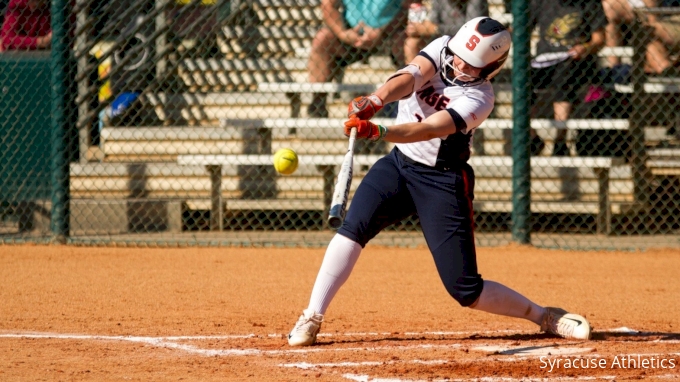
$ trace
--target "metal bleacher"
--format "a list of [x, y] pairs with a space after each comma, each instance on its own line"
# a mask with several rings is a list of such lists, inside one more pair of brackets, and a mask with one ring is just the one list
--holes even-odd
[[[342, 121], [330, 119], [308, 119], [294, 120], [273, 118], [261, 120], [221, 120], [221, 127], [139, 127], [103, 129], [102, 146], [107, 155], [105, 163], [90, 163], [73, 167], [72, 196], [86, 198], [97, 197], [124, 198], [140, 169], [130, 163], [143, 164], [145, 198], [165, 200], [186, 209], [209, 210], [212, 187], [210, 173], [205, 165], [182, 162], [181, 157], [232, 156], [220, 168], [220, 188], [221, 206], [232, 212], [247, 209], [277, 210], [292, 209], [325, 210], [324, 200], [328, 191], [323, 172], [319, 172], [316, 165], [303, 164], [297, 172], [290, 176], [278, 176], [264, 162], [251, 165], [239, 162], [244, 153], [265, 153], [272, 152], [281, 147], [294, 147], [302, 158], [321, 154], [340, 156], [346, 151], [346, 140], [335, 126]], [[597, 201], [599, 196], [598, 175], [592, 168], [585, 167], [574, 172], [571, 178], [564, 179], [553, 165], [536, 168], [532, 173], [532, 193], [536, 209], [561, 211], [565, 213], [598, 213]], [[477, 167], [477, 194], [478, 208], [509, 213], [512, 188], [511, 167], [503, 166]], [[632, 184], [629, 166], [619, 166], [608, 171], [610, 190], [607, 195], [612, 213], [618, 213], [632, 203], [631, 194]], [[504, 136], [498, 132], [507, 131], [511, 124], [509, 120], [488, 120], [479, 131], [488, 136], [483, 146], [485, 156], [476, 158], [496, 157], [506, 160]], [[547, 137], [554, 136], [558, 128], [567, 128], [571, 126], [554, 127], [550, 121], [535, 120], [533, 126]], [[243, 167], [256, 168], [261, 181], [244, 188]], [[357, 160], [354, 185], [357, 185], [374, 159], [366, 163]], [[102, 181], [108, 182], [107, 195], [103, 195], [98, 191]], [[579, 203], [571, 199], [578, 183]], [[625, 128], [626, 121], [610, 124], [615, 128]], [[92, 174], [99, 176], [106, 174], [106, 180], [93, 181]], [[378, 152], [385, 152], [393, 146], [386, 142]], [[391, 119], [377, 122], [390, 123]]]
[[[71, 165], [71, 196], [75, 207], [105, 201], [114, 208], [130, 200], [143, 200], [164, 203], [178, 220], [183, 211], [208, 211], [213, 208], [211, 175], [204, 165], [180, 163], [179, 157], [197, 155], [269, 155], [281, 147], [292, 147], [301, 155], [341, 155], [346, 151], [346, 139], [339, 130], [352, 92], [339, 90], [329, 97], [328, 109], [331, 118], [327, 120], [307, 119], [305, 107], [298, 106], [299, 120], [291, 120], [291, 91], [257, 88], [262, 83], [307, 83], [307, 52], [315, 31], [321, 24], [318, 1], [307, 2], [303, 5], [287, 0], [255, 0], [248, 10], [258, 17], [251, 26], [230, 25], [222, 27], [216, 36], [222, 57], [205, 59], [182, 57], [176, 73], [183, 85], [182, 92], [161, 92], [145, 95], [144, 103], [156, 113], [163, 126], [133, 126], [105, 127], [101, 133], [102, 161]], [[267, 210], [296, 210], [323, 211], [327, 183], [314, 165], [303, 165], [292, 176], [279, 176], [267, 165], [244, 166], [235, 164], [220, 166], [220, 211]], [[593, 168], [584, 167], [574, 170], [572, 178], [565, 179], [557, 169], [540, 168], [532, 171], [532, 196], [537, 203], [546, 203], [545, 212], [598, 214], [599, 179]], [[495, 83], [497, 104], [490, 124], [497, 123], [502, 127], [477, 130], [474, 154], [488, 156], [509, 156], [509, 133], [511, 126], [512, 96], [508, 84]], [[491, 208], [506, 214], [512, 190], [511, 168], [477, 167], [477, 200]], [[387, 56], [375, 56], [366, 61], [353, 64], [345, 70], [342, 84], [375, 85], [395, 69]], [[608, 173], [610, 184], [608, 198], [612, 214], [625, 213], [633, 202], [631, 166], [617, 166]], [[549, 152], [558, 127], [575, 131], [575, 126], [554, 126], [547, 122], [548, 126], [537, 126], [537, 131], [545, 141]], [[652, 145], [665, 140], [665, 131], [659, 128], [646, 128], [646, 140]], [[384, 143], [381, 147], [362, 147], [363, 154], [385, 154], [392, 146]], [[365, 164], [357, 166], [353, 187], [357, 186], [370, 165]], [[504, 15], [501, 2], [491, 1], [491, 16]], [[667, 157], [659, 150], [655, 163], [669, 171]], [[595, 122], [607, 128], [627, 128], [610, 121]], [[311, 96], [303, 92], [300, 96], [301, 106], [309, 103]], [[282, 121], [286, 126], [266, 126], [266, 121]], [[571, 194], [575, 183], [580, 188], [576, 201]], [[168, 229], [183, 230], [181, 222], [174, 222]], [[303, 120], [320, 125], [301, 129]], [[493, 202], [506, 202], [494, 208]]]

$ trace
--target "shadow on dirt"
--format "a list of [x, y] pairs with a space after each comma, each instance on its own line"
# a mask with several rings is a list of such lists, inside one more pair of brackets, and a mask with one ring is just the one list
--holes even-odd
[[595, 331], [592, 336], [592, 340], [612, 340], [614, 339], [619, 340], [642, 341], [663, 341], [680, 340], [680, 333], [654, 332], [627, 332], [623, 333], [613, 332], [599, 332]]

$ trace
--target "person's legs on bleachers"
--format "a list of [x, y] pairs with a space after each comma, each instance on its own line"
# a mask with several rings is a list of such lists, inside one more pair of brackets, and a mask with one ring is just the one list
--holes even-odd
[[[402, 67], [406, 65], [410, 61], [406, 56], [406, 52], [405, 50], [407, 37], [403, 30], [400, 30], [388, 36], [389, 45], [391, 48], [391, 55], [396, 63], [398, 67]], [[415, 50], [415, 53], [411, 59], [417, 55], [420, 50], [426, 45], [424, 40], [421, 45], [417, 45], [417, 50]]]
[[[646, 47], [646, 57], [645, 72], [653, 74], [663, 74], [671, 68], [673, 63], [669, 59], [669, 53], [667, 47], [675, 45], [680, 39], [680, 20], [672, 17], [666, 22], [655, 17], [650, 16], [641, 21], [652, 29], [655, 37]], [[621, 25], [631, 25], [636, 19], [634, 8], [653, 7], [661, 6], [658, 0], [602, 0], [602, 4], [609, 22], [606, 28], [606, 47], [615, 47], [624, 45], [621, 30]], [[616, 56], [608, 56], [607, 60], [610, 68], [621, 64], [621, 58]]]
[[658, 40], [654, 40], [648, 44], [646, 54], [646, 60], [645, 71], [654, 74], [661, 74], [663, 73], [673, 66], [673, 64], [669, 58], [668, 50], [662, 42]]
[[[567, 143], [567, 129], [558, 129], [556, 135], [553, 152], [553, 156], [569, 156], [569, 149]], [[566, 121], [569, 117], [571, 113], [572, 107], [571, 102], [567, 101], [557, 101], [553, 103], [554, 119], [558, 121]]]
[[[597, 76], [597, 58], [594, 56], [589, 56], [579, 60], [571, 60], [555, 65], [555, 71], [552, 78], [555, 91], [555, 98], [553, 104], [554, 119], [560, 121], [565, 121], [571, 117], [574, 106], [580, 104], [584, 97], [584, 91], [586, 87], [598, 81]], [[567, 129], [559, 129], [556, 136], [553, 156], [570, 156], [570, 151], [567, 142]]]
[[[317, 33], [312, 43], [308, 64], [309, 80], [310, 83], [320, 83], [329, 82], [337, 70], [337, 62], [336, 57], [346, 54], [346, 48], [333, 33], [329, 28], [323, 27]], [[328, 112], [326, 106], [327, 93], [315, 93], [309, 106], [308, 113], [310, 117], [323, 118], [328, 117]]]
[[[565, 121], [570, 117], [573, 103], [576, 99], [576, 83], [580, 83], [583, 79], [577, 75], [579, 63], [574, 61], [567, 61], [554, 66], [551, 86], [554, 90], [553, 111], [553, 118], [558, 121]], [[552, 156], [569, 156], [569, 149], [567, 143], [567, 129], [557, 129], [554, 144]]]
[[[560, 190], [563, 196], [563, 201], [570, 201], [579, 199], [580, 193], [578, 179], [578, 169], [570, 167], [558, 167], [558, 175], [561, 181], [560, 186]], [[552, 156], [570, 156], [570, 150], [567, 141], [568, 128], [557, 129]], [[554, 119], [558, 121], [566, 121], [572, 113], [572, 103], [568, 101], [558, 101], [553, 103], [554, 113]]]
[[[606, 47], [616, 47], [622, 45], [622, 39], [621, 28], [622, 24], [633, 22], [635, 16], [632, 9], [631, 5], [628, 0], [602, 0], [602, 4], [607, 18], [609, 22], [605, 29], [606, 37]], [[621, 63], [620, 57], [614, 56], [606, 57], [610, 67], [613, 67]]]
[[419, 37], [406, 37], [404, 44], [404, 52], [405, 62], [408, 63], [412, 61], [422, 48], [426, 46], [425, 40]]
[[680, 15], [674, 15], [661, 19], [657, 19], [650, 23], [650, 27], [653, 29], [655, 38], [648, 46], [647, 53], [647, 61], [651, 71], [662, 76], [680, 76], [680, 71], [675, 68], [675, 63], [670, 57], [670, 51], [677, 51], [680, 46]]
[[654, 34], [667, 46], [673, 46], [677, 47], [680, 43], [680, 14], [675, 14], [662, 19], [658, 19], [654, 22], [650, 23], [650, 26], [654, 28]]
[[[531, 118], [546, 118], [547, 108], [551, 106], [551, 100], [554, 96], [555, 92], [551, 89], [553, 81], [552, 79], [555, 67], [548, 67], [546, 68], [532, 68], [531, 73], [532, 88], [531, 103]], [[533, 156], [540, 156], [546, 144], [543, 140], [533, 128], [530, 128], [530, 154]], [[506, 155], [510, 155], [509, 151]]]

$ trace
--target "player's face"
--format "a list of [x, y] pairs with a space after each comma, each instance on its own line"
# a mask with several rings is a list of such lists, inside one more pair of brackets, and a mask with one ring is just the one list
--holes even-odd
[[463, 81], [476, 79], [480, 76], [482, 69], [470, 65], [461, 59], [461, 58], [454, 54], [453, 64], [457, 71], [467, 76], [461, 76]]

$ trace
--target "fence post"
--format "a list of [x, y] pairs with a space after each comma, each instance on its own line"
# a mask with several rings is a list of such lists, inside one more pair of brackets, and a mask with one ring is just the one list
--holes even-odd
[[631, 142], [631, 157], [630, 159], [632, 174], [634, 182], [634, 201], [646, 206], [649, 199], [650, 192], [649, 185], [649, 174], [646, 166], [647, 154], [645, 144], [644, 130], [646, 122], [644, 114], [648, 106], [646, 103], [649, 99], [645, 94], [644, 85], [646, 81], [646, 76], [644, 72], [644, 68], [646, 59], [646, 45], [650, 41], [649, 30], [640, 22], [636, 22], [633, 26], [633, 58], [631, 74], [632, 93], [631, 98], [632, 109], [629, 118], [629, 131]]
[[78, 57], [77, 64], [77, 76], [79, 79], [77, 85], [78, 100], [77, 104], [78, 110], [78, 122], [77, 120], [78, 133], [79, 161], [85, 164], [88, 160], [88, 152], [91, 142], [91, 131], [92, 119], [89, 115], [91, 111], [90, 92], [92, 91], [89, 84], [90, 78], [90, 73], [93, 69], [89, 63], [90, 57], [90, 52], [88, 51], [89, 37], [92, 29], [91, 25], [88, 21], [88, 12], [90, 8], [91, 0], [76, 0], [76, 6], [77, 10], [76, 18], [77, 28], [79, 32], [75, 37], [76, 49]]
[[69, 89], [66, 83], [69, 71], [69, 36], [67, 0], [52, 0], [51, 11], [52, 35], [51, 62], [51, 149], [50, 157], [51, 187], [51, 197], [52, 203], [50, 228], [52, 233], [52, 241], [59, 243], [64, 243], [69, 233], [68, 221], [69, 217], [68, 209], [69, 195], [69, 163], [67, 159], [66, 130], [67, 125], [66, 114], [66, 100], [70, 98], [68, 94]]
[[531, 195], [530, 190], [530, 148], [529, 144], [530, 128], [530, 69], [529, 65], [530, 51], [530, 40], [531, 30], [529, 24], [529, 14], [528, 1], [512, 1], [513, 27], [513, 56], [512, 81], [513, 103], [513, 121], [512, 144], [513, 167], [512, 216], [512, 240], [524, 245], [530, 243], [530, 219], [531, 215], [530, 206]]

